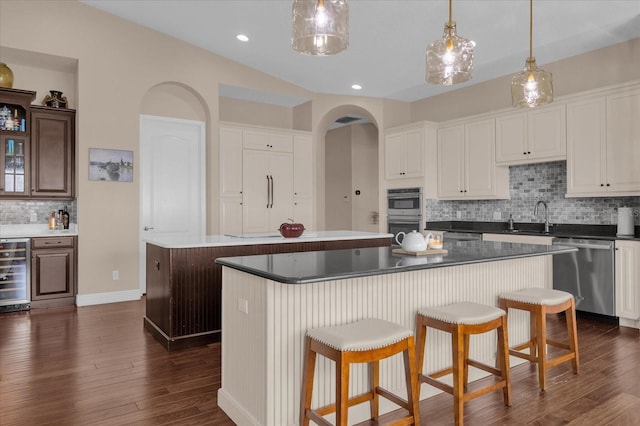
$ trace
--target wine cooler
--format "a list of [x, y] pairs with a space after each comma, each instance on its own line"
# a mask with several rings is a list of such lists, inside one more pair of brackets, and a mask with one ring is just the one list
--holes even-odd
[[26, 310], [30, 309], [30, 284], [29, 275], [30, 247], [28, 238], [22, 239], [0, 239], [0, 312], [4, 312]]

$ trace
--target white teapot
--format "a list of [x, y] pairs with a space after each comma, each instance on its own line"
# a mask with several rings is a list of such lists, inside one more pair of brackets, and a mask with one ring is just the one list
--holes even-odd
[[[403, 250], [416, 252], [423, 251], [427, 250], [428, 244], [431, 239], [433, 235], [430, 233], [426, 236], [424, 236], [420, 233], [414, 230], [408, 233], [403, 232], [399, 232], [395, 237], [395, 241], [401, 246]], [[400, 235], [402, 235], [402, 240], [399, 239]]]

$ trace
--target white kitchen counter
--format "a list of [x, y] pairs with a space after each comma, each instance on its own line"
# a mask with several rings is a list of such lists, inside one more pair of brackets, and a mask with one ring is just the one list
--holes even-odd
[[354, 231], [341, 230], [339, 231], [330, 231], [304, 232], [300, 237], [294, 238], [284, 238], [278, 233], [262, 233], [239, 235], [160, 235], [149, 238], [146, 242], [165, 248], [181, 248], [214, 247], [249, 245], [279, 244], [310, 242], [388, 238], [394, 237], [389, 233], [377, 233]]
[[37, 237], [60, 236], [78, 236], [78, 225], [72, 222], [67, 230], [48, 230], [48, 224], [4, 224], [0, 225], [0, 238], [28, 238]]

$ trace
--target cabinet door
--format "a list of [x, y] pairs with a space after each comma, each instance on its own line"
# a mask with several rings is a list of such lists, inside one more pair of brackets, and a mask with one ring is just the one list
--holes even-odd
[[75, 128], [74, 119], [75, 113], [68, 111], [48, 111], [32, 110], [31, 115], [31, 197], [47, 198], [56, 197], [69, 198], [74, 196], [75, 156]]
[[495, 195], [495, 167], [494, 163], [495, 129], [493, 120], [487, 120], [468, 124], [465, 127], [465, 178], [464, 193], [465, 197], [489, 197]]
[[66, 297], [70, 297], [75, 295], [75, 277], [74, 248], [56, 248], [58, 249], [32, 250], [31, 257], [31, 270], [32, 300], [39, 300]]
[[438, 130], [438, 197], [445, 199], [457, 199], [464, 198], [464, 163], [465, 159], [464, 146], [464, 125], [449, 127]]
[[268, 232], [269, 226], [268, 208], [270, 188], [268, 157], [269, 153], [264, 151], [250, 150], [245, 149], [243, 152], [243, 195], [242, 199], [243, 205], [243, 232], [247, 233], [262, 232]]
[[616, 315], [621, 318], [630, 319], [635, 321], [635, 328], [639, 327], [638, 319], [640, 318], [640, 242], [618, 240], [615, 243], [615, 270], [616, 292]]
[[520, 112], [497, 117], [496, 120], [496, 137], [495, 158], [497, 164], [507, 164], [525, 162], [529, 151], [527, 144], [527, 118], [526, 113]]
[[290, 134], [282, 133], [275, 131], [255, 129], [243, 129], [243, 147], [246, 149], [250, 149], [270, 151], [289, 152], [293, 152], [293, 136]]
[[30, 192], [29, 177], [30, 150], [29, 145], [29, 139], [25, 137], [19, 136], [0, 135], [0, 165], [2, 172], [2, 176], [0, 182], [0, 196], [10, 198], [27, 198]]
[[403, 157], [405, 178], [422, 177], [424, 174], [424, 165], [423, 161], [424, 155], [423, 131], [420, 129], [406, 131], [404, 135], [404, 142]]
[[293, 218], [293, 156], [291, 153], [279, 152], [271, 152], [269, 155], [269, 174], [271, 178], [271, 197], [270, 208], [268, 209], [269, 219], [269, 226], [266, 232], [277, 232], [281, 224], [288, 221]]
[[385, 175], [386, 179], [395, 179], [404, 177], [404, 151], [403, 134], [401, 133], [387, 135], [385, 138]]
[[564, 105], [559, 105], [534, 110], [527, 113], [528, 115], [527, 120], [528, 134], [527, 141], [530, 160], [541, 160], [548, 161], [566, 159], [566, 114]]
[[607, 180], [605, 184], [610, 186], [610, 191], [623, 192], [632, 192], [636, 193], [640, 191], [640, 89], [615, 95], [607, 96]]
[[220, 202], [220, 234], [241, 234], [243, 231], [243, 212], [242, 197], [221, 197]]
[[592, 194], [605, 192], [606, 170], [606, 142], [605, 105], [605, 98], [596, 98], [582, 101], [574, 102], [567, 105], [567, 195]]
[[242, 192], [242, 158], [243, 148], [242, 129], [221, 127], [219, 131], [219, 142], [220, 188], [220, 197], [226, 197], [241, 196]]
[[294, 197], [312, 198], [314, 193], [313, 184], [313, 163], [312, 140], [311, 135], [296, 135], [294, 138], [293, 163], [294, 171], [293, 181], [294, 185]]

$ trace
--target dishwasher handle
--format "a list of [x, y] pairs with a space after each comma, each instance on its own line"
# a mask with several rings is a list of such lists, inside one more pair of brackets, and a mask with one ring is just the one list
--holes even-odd
[[612, 242], [575, 242], [570, 240], [554, 239], [552, 242], [553, 245], [563, 245], [571, 247], [588, 249], [605, 250], [610, 250], [614, 247]]

